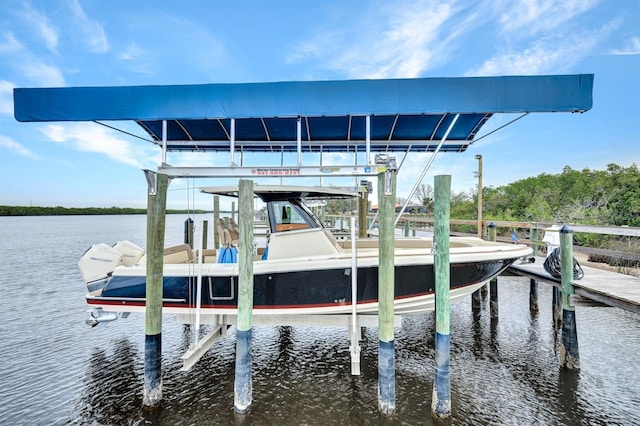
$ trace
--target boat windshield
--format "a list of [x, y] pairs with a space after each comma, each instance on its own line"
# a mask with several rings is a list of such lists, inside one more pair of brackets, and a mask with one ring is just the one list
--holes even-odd
[[271, 228], [271, 232], [280, 232], [300, 229], [317, 228], [322, 227], [321, 223], [311, 211], [303, 204], [298, 200], [279, 200], [277, 201], [272, 201], [268, 203], [269, 216], [269, 220]]

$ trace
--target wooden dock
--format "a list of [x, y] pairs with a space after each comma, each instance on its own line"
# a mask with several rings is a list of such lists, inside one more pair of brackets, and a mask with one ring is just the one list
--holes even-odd
[[[573, 281], [575, 295], [583, 297], [589, 300], [640, 314], [640, 278], [587, 266], [581, 265], [585, 275], [581, 280]], [[509, 272], [553, 285], [557, 287], [561, 287], [560, 279], [552, 276], [545, 271], [543, 265], [545, 258], [536, 256], [534, 263], [523, 264], [519, 263], [513, 264], [508, 270]]]

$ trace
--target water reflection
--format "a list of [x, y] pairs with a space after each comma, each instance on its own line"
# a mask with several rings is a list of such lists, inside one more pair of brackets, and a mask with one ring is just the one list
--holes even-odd
[[137, 350], [128, 339], [124, 338], [109, 344], [110, 352], [102, 348], [95, 348], [89, 358], [86, 370], [82, 395], [77, 405], [76, 409], [81, 418], [90, 423], [119, 424], [129, 424], [131, 420], [131, 414], [139, 411], [142, 404], [141, 392], [143, 385], [143, 370], [141, 360]]
[[[163, 352], [163, 376], [164, 398], [160, 407], [154, 410], [142, 409], [143, 372], [141, 350], [125, 338], [118, 339], [102, 348], [94, 348], [86, 363], [85, 386], [76, 408], [76, 422], [107, 424], [234, 424], [251, 425], [274, 424], [434, 424], [430, 406], [433, 387], [435, 314], [430, 313], [403, 317], [402, 327], [396, 329], [396, 414], [390, 418], [381, 417], [377, 408], [377, 327], [362, 329], [361, 376], [351, 376], [348, 332], [343, 328], [282, 327], [254, 327], [253, 348], [253, 408], [247, 415], [237, 416], [233, 409], [233, 392], [235, 349], [235, 327], [231, 328], [227, 337], [221, 338], [188, 373], [180, 372], [180, 356], [193, 340], [193, 327], [177, 324], [169, 325]], [[519, 299], [503, 298], [499, 320], [491, 319], [487, 303], [478, 317], [468, 303], [452, 308], [451, 330], [452, 334], [451, 361], [452, 419], [442, 424], [584, 424], [605, 423], [619, 402], [616, 398], [601, 398], [598, 387], [611, 394], [612, 385], [601, 379], [584, 381], [585, 372], [573, 372], [560, 369], [554, 349], [559, 334], [554, 327], [550, 302], [536, 314], [524, 314], [530, 303], [524, 291]], [[602, 355], [596, 361], [605, 368]], [[637, 408], [627, 408], [627, 412], [635, 413]]]

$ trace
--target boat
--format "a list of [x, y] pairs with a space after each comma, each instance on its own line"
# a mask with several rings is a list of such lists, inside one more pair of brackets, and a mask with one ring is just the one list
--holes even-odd
[[[352, 251], [355, 245], [357, 264], [357, 314], [378, 314], [378, 242], [377, 238], [337, 239], [304, 202], [324, 198], [358, 196], [354, 192], [331, 188], [311, 187], [254, 185], [254, 193], [266, 204], [268, 237], [264, 249], [254, 244], [254, 278], [253, 315], [319, 315], [350, 314], [352, 310]], [[163, 287], [163, 312], [170, 314], [190, 314], [197, 305], [202, 315], [236, 315], [238, 295], [238, 227], [220, 220], [218, 230], [222, 244], [217, 250], [194, 250], [186, 244], [166, 248], [164, 252]], [[142, 312], [145, 308], [146, 274], [146, 257], [143, 249], [127, 241], [121, 241], [112, 246], [97, 243], [83, 255], [79, 264], [87, 288], [86, 303], [99, 311], [99, 315], [93, 314], [95, 322], [112, 320], [119, 313]], [[531, 249], [525, 245], [490, 242], [476, 237], [450, 237], [450, 303], [458, 302], [478, 289], [518, 259], [531, 255]], [[433, 245], [431, 237], [395, 238], [395, 287], [394, 312], [401, 315], [434, 310], [435, 282]], [[209, 187], [200, 189], [203, 193], [232, 196], [238, 196], [238, 187]], [[201, 293], [199, 303], [195, 298]], [[199, 281], [202, 289], [197, 291]]]

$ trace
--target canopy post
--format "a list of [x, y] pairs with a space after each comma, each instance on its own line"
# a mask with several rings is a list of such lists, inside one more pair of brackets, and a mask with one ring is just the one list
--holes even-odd
[[450, 226], [449, 221], [450, 215], [451, 175], [439, 175], [434, 178], [434, 243], [435, 291], [436, 319], [435, 350], [435, 375], [431, 407], [433, 416], [439, 420], [451, 417], [450, 361], [450, 242], [449, 238]]
[[156, 184], [155, 189], [150, 186], [148, 195], [147, 220], [146, 295], [145, 322], [145, 349], [143, 405], [148, 406], [154, 406], [159, 404], [162, 398], [161, 355], [162, 339], [161, 340], [162, 322], [163, 272], [163, 256], [167, 191], [169, 179], [167, 175], [146, 171], [147, 179], [155, 180]]
[[234, 408], [237, 413], [244, 414], [250, 409], [252, 401], [251, 356], [251, 348], [253, 312], [253, 241], [254, 237], [253, 226], [254, 213], [253, 198], [253, 181], [241, 179], [239, 183], [239, 224], [240, 232], [238, 268], [238, 301], [237, 324], [236, 358], [234, 392]]
[[236, 131], [236, 126], [235, 119], [231, 117], [230, 122], [230, 163], [231, 167], [235, 166], [235, 153]]
[[167, 120], [162, 120], [162, 155], [161, 160], [163, 165], [168, 163], [167, 162], [167, 138], [168, 140], [167, 131]]
[[296, 126], [297, 156], [297, 165], [300, 167], [302, 164], [302, 145], [301, 140], [302, 136], [301, 125], [301, 119], [299, 116], [297, 119]]
[[365, 165], [371, 165], [370, 160], [371, 138], [371, 124], [370, 115], [366, 116], [365, 124], [366, 128], [365, 130], [366, 134], [365, 139]]
[[396, 404], [395, 379], [394, 319], [395, 270], [394, 245], [395, 232], [393, 222], [395, 209], [396, 176], [395, 161], [385, 157], [388, 166], [386, 171], [378, 174], [378, 193], [380, 220], [379, 225], [379, 258], [378, 281], [379, 331], [378, 382], [378, 403], [380, 412], [385, 415], [393, 415]]
[[571, 301], [571, 297], [574, 293], [573, 283], [574, 275], [573, 250], [572, 244], [573, 232], [566, 224], [559, 231], [560, 239], [561, 276], [562, 292], [562, 335], [559, 353], [560, 362], [561, 366], [571, 370], [580, 370], [580, 362], [577, 331], [575, 315], [575, 308]]

